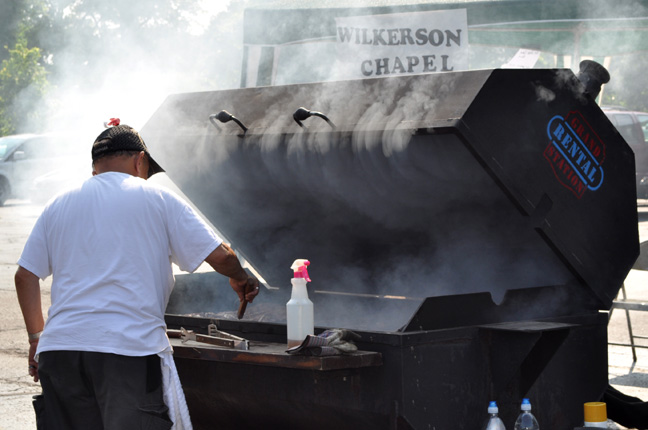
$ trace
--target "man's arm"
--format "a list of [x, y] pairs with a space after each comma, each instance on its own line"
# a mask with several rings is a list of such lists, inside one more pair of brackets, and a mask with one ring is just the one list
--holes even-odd
[[38, 364], [34, 358], [38, 341], [38, 337], [44, 326], [44, 320], [41, 305], [40, 285], [38, 276], [20, 266], [15, 275], [15, 284], [17, 295], [29, 337], [30, 348], [28, 362], [29, 360], [29, 373], [33, 378], [36, 383], [38, 380], [37, 368]]
[[205, 260], [217, 272], [229, 278], [230, 284], [239, 297], [240, 301], [252, 302], [259, 292], [259, 282], [255, 277], [251, 276], [243, 269], [234, 251], [227, 245], [227, 244], [223, 243], [213, 251]]

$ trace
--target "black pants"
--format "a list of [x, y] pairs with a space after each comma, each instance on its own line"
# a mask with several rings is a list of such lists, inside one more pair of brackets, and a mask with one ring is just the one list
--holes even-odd
[[133, 357], [92, 352], [70, 351], [49, 351], [40, 354], [38, 371], [43, 391], [44, 418], [37, 420], [43, 424], [43, 430], [138, 430], [142, 429], [159, 430], [169, 430], [173, 424], [168, 416], [168, 409], [164, 403], [160, 361], [158, 356]]
[[609, 385], [603, 396], [602, 401], [606, 403], [608, 417], [617, 423], [629, 428], [648, 429], [648, 402], [635, 397], [629, 396], [617, 390]]

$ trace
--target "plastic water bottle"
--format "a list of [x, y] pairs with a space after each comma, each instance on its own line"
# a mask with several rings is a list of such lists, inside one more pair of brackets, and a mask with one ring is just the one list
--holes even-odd
[[503, 421], [499, 418], [498, 413], [498, 409], [497, 405], [495, 401], [490, 401], [488, 409], [489, 418], [485, 425], [484, 424], [483, 430], [506, 430]]
[[514, 426], [514, 430], [539, 430], [539, 425], [537, 420], [531, 412], [531, 405], [528, 398], [524, 398], [521, 404], [521, 412], [518, 417], [516, 421]]

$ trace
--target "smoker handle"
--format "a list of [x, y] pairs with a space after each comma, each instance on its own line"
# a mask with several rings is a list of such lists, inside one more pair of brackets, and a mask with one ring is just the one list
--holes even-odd
[[297, 123], [300, 127], [305, 128], [301, 121], [305, 120], [311, 116], [317, 116], [323, 119], [330, 125], [332, 129], [335, 129], [335, 125], [327, 116], [320, 112], [315, 111], [311, 111], [303, 107], [299, 107], [293, 114], [293, 118]]
[[210, 115], [209, 118], [210, 122], [220, 131], [221, 130], [215, 120], [217, 120], [223, 123], [230, 122], [228, 121], [233, 121], [243, 130], [243, 134], [238, 136], [244, 137], [248, 129], [239, 119], [225, 110], [223, 110], [218, 113]]

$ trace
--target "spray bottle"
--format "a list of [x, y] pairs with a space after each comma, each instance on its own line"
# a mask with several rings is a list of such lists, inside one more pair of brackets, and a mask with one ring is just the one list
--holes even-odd
[[307, 268], [310, 264], [309, 260], [300, 259], [296, 259], [290, 268], [294, 271], [294, 276], [291, 280], [292, 286], [292, 290], [291, 299], [286, 303], [287, 319], [287, 344], [288, 348], [300, 345], [308, 334], [314, 335], [314, 326], [313, 303], [309, 300], [306, 283], [311, 281], [308, 275]]

